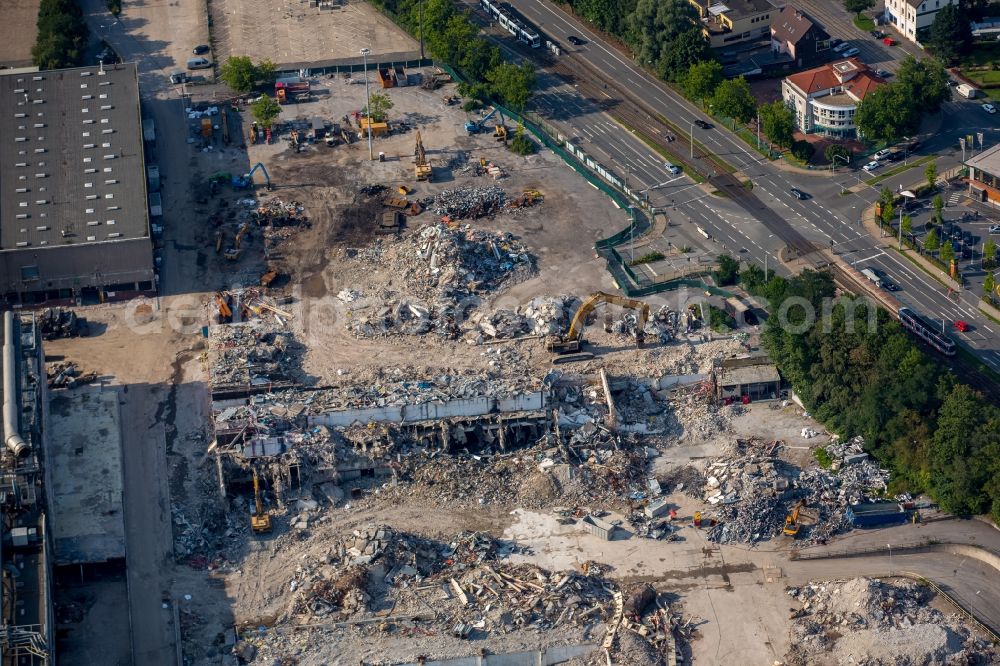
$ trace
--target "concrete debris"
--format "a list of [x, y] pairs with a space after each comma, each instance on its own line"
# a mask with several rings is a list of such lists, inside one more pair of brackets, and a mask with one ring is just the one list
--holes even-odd
[[98, 376], [95, 371], [83, 372], [75, 361], [60, 361], [47, 364], [46, 369], [47, 383], [50, 388], [62, 388], [71, 389], [94, 382]]
[[375, 263], [400, 285], [405, 285], [406, 294], [374, 304], [366, 310], [358, 310], [347, 326], [357, 337], [366, 338], [390, 335], [422, 335], [432, 331], [450, 340], [460, 336], [471, 312], [479, 306], [479, 295], [496, 292], [535, 273], [535, 260], [525, 246], [508, 233], [497, 233], [470, 229], [453, 229], [441, 224], [423, 227], [418, 234], [395, 240], [387, 240], [365, 253], [357, 252], [354, 258]]
[[438, 215], [445, 215], [454, 220], [465, 219], [476, 219], [497, 214], [503, 210], [507, 203], [507, 195], [503, 188], [496, 186], [486, 186], [482, 187], [464, 187], [445, 190], [435, 195], [429, 207]]
[[788, 594], [802, 605], [792, 613], [791, 647], [783, 662], [791, 666], [804, 666], [821, 660], [833, 663], [896, 664], [995, 663], [997, 652], [988, 642], [972, 633], [959, 616], [946, 614], [927, 604], [935, 594], [929, 588], [909, 580], [883, 581], [861, 577], [842, 582], [816, 582], [797, 588], [788, 588]]
[[38, 321], [43, 339], [47, 341], [62, 338], [69, 338], [88, 335], [88, 324], [86, 319], [77, 316], [73, 310], [56, 307], [43, 309], [38, 316]]
[[841, 467], [836, 475], [815, 465], [802, 469], [778, 459], [776, 453], [783, 441], [737, 440], [732, 455], [712, 461], [707, 466], [703, 488], [705, 500], [715, 507], [717, 524], [709, 530], [708, 539], [721, 543], [756, 543], [780, 534], [786, 516], [792, 512], [794, 503], [804, 501], [807, 513], [817, 513], [812, 524], [803, 527], [799, 535], [799, 543], [824, 543], [832, 536], [851, 528], [844, 514], [849, 505], [873, 500], [886, 490], [889, 477], [888, 471], [880, 468], [868, 456], [858, 457], [863, 441], [857, 438], [846, 445], [834, 441], [830, 446], [838, 460], [852, 455], [853, 464]]
[[[290, 331], [277, 330], [271, 323], [272, 318], [242, 323], [213, 326], [209, 328], [210, 351], [208, 359], [211, 385], [214, 393], [226, 387], [238, 386], [249, 387], [255, 386], [277, 388], [293, 386], [301, 370], [300, 358], [301, 346]], [[262, 301], [254, 299], [244, 305], [247, 310], [259, 308]]]

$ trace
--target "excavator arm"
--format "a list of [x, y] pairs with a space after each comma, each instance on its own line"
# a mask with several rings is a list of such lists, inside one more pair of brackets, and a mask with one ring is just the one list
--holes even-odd
[[601, 303], [612, 303], [638, 311], [637, 324], [637, 344], [641, 347], [644, 341], [643, 331], [649, 316], [649, 306], [644, 302], [618, 295], [598, 291], [590, 295], [581, 305], [573, 317], [569, 330], [565, 336], [551, 340], [548, 345], [550, 351], [561, 353], [579, 352], [582, 342], [582, 335], [588, 315]]

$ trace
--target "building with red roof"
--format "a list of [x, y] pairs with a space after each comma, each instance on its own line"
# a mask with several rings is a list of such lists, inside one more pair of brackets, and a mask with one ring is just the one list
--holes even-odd
[[867, 65], [856, 58], [848, 58], [785, 77], [782, 82], [782, 97], [785, 103], [794, 110], [797, 128], [804, 132], [842, 138], [854, 138], [857, 133], [853, 118], [858, 104], [870, 92], [884, 83]]

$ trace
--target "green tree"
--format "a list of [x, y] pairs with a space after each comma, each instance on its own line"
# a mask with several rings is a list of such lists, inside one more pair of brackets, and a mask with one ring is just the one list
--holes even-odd
[[889, 224], [892, 222], [895, 212], [894, 205], [891, 201], [883, 205], [881, 209], [881, 219], [884, 224]]
[[54, 69], [70, 67], [82, 64], [89, 32], [79, 7], [73, 0], [42, 0], [39, 5], [36, 28], [36, 41], [32, 49], [32, 62], [41, 69]]
[[234, 56], [229, 58], [221, 65], [219, 76], [229, 87], [238, 92], [244, 93], [252, 90], [256, 84], [257, 76], [257, 70], [250, 58], [246, 56]]
[[948, 75], [944, 67], [938, 60], [927, 58], [918, 61], [912, 55], [907, 55], [901, 62], [900, 67], [896, 75], [896, 84], [904, 88], [908, 99], [915, 100], [920, 100], [920, 112], [925, 113], [934, 113], [940, 110], [941, 104], [950, 98], [950, 90], [948, 86]]
[[715, 276], [718, 282], [719, 286], [726, 286], [736, 284], [739, 277], [739, 261], [735, 259], [729, 254], [720, 254], [717, 258], [718, 267], [715, 271]]
[[366, 106], [365, 112], [369, 114], [374, 122], [385, 122], [387, 116], [387, 112], [393, 108], [394, 104], [387, 94], [381, 93], [372, 93], [370, 96], [370, 112]]
[[907, 97], [907, 91], [900, 85], [894, 83], [881, 86], [868, 93], [858, 105], [855, 115], [855, 123], [864, 138], [877, 143], [891, 143], [911, 132], [919, 122], [919, 107]]
[[262, 94], [261, 97], [250, 105], [251, 116], [265, 129], [272, 127], [274, 121], [280, 114], [282, 109], [279, 103], [266, 94]]
[[519, 155], [525, 156], [533, 154], [537, 151], [537, 145], [526, 134], [522, 123], [518, 123], [514, 136], [509, 145], [509, 150]]
[[255, 77], [258, 84], [269, 85], [274, 83], [276, 76], [277, 66], [271, 59], [265, 58], [257, 63], [255, 67], [256, 73]]
[[860, 16], [862, 12], [872, 8], [875, 5], [874, 0], [844, 0], [844, 6], [847, 11]]
[[715, 59], [715, 55], [699, 29], [693, 26], [684, 30], [671, 40], [668, 48], [664, 49], [655, 64], [657, 75], [668, 81], [679, 82], [693, 64]]
[[938, 172], [937, 171], [936, 163], [932, 161], [925, 167], [924, 173], [928, 186], [932, 188], [935, 187], [937, 179]]
[[[698, 22], [694, 7], [685, 0], [638, 0], [629, 18], [629, 40], [634, 50], [636, 58], [641, 65], [657, 65], [664, 54], [672, 49], [674, 40], [682, 33]], [[676, 73], [677, 76], [687, 70], [687, 64], [681, 71]]]
[[845, 146], [838, 144], [829, 144], [824, 150], [824, 156], [828, 162], [832, 164], [836, 161], [837, 164], [845, 164], [848, 162], [844, 162], [844, 158], [849, 160], [851, 156], [851, 151]]
[[939, 258], [948, 266], [955, 257], [954, 249], [950, 241], [945, 240], [941, 246]]
[[534, 66], [527, 61], [519, 65], [508, 63], [503, 63], [488, 72], [485, 77], [490, 84], [493, 92], [509, 107], [517, 111], [523, 110], [527, 104], [535, 84], [535, 75]]
[[935, 213], [935, 223], [941, 223], [942, 219], [942, 212], [944, 205], [944, 200], [940, 194], [936, 194], [932, 200], [932, 205], [934, 209]]
[[912, 233], [912, 219], [910, 215], [903, 214], [901, 221], [901, 231], [904, 236], [910, 236]]
[[795, 127], [794, 113], [786, 106], [782, 100], [776, 100], [759, 108], [759, 114], [761, 125], [761, 129], [767, 138], [781, 148], [787, 148], [791, 146], [794, 139], [793, 135]]
[[878, 202], [883, 206], [893, 203], [894, 199], [894, 196], [892, 192], [887, 186], [883, 186], [883, 188], [879, 192]]
[[927, 234], [924, 243], [924, 248], [930, 252], [934, 252], [941, 248], [941, 244], [937, 230], [932, 228]]
[[741, 76], [735, 79], [727, 79], [720, 83], [716, 90], [712, 103], [715, 111], [723, 116], [727, 116], [744, 123], [753, 118], [756, 110], [756, 101], [749, 86], [744, 77]]
[[992, 273], [987, 273], [984, 279], [983, 286], [983, 292], [985, 296], [992, 298], [996, 296], [995, 292], [996, 286], [995, 278]]
[[969, 20], [965, 13], [959, 6], [947, 4], [938, 11], [930, 28], [927, 43], [933, 52], [942, 63], [950, 66], [956, 62], [960, 56], [967, 52], [972, 42], [972, 34]]
[[996, 266], [997, 247], [996, 243], [991, 239], [987, 239], [984, 244], [983, 249], [983, 262], [984, 268], [992, 268]]
[[684, 89], [689, 97], [702, 103], [712, 97], [717, 87], [723, 78], [723, 71], [721, 63], [713, 60], [709, 60], [692, 64], [684, 78]]

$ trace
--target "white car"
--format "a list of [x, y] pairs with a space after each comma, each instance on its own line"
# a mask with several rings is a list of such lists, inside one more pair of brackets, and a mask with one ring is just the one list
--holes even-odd
[[990, 114], [994, 114], [998, 111], [995, 106], [989, 103], [983, 103], [982, 106], [983, 110]]
[[880, 162], [876, 161], [872, 161], [863, 166], [863, 170], [870, 173], [877, 169], [881, 166]]
[[877, 152], [872, 156], [874, 161], [882, 161], [889, 157], [892, 152], [888, 149], [884, 149]]
[[669, 162], [665, 162], [663, 166], [670, 174], [677, 175], [681, 173], [681, 169], [677, 166]]
[[833, 48], [834, 51], [838, 53], [842, 52], [848, 48], [849, 48], [849, 43], [845, 41], [842, 41]]
[[1000, 234], [1000, 225], [991, 225], [989, 228], [989, 234], [991, 235], [995, 235]]

